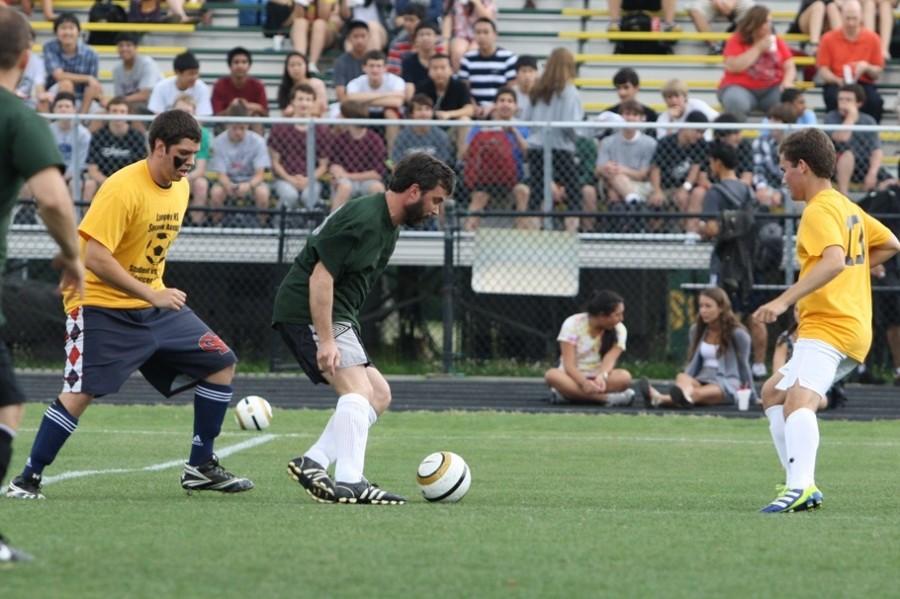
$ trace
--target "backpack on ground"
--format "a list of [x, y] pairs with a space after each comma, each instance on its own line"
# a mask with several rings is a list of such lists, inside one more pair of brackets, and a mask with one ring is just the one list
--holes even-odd
[[[672, 54], [674, 42], [651, 40], [623, 40], [615, 42], [614, 53], [619, 54]], [[631, 32], [656, 32], [660, 30], [658, 17], [654, 17], [643, 11], [625, 12], [620, 21], [620, 31], [624, 33]]]
[[463, 173], [465, 186], [471, 190], [486, 186], [493, 186], [505, 188], [512, 188], [520, 181], [512, 143], [507, 133], [499, 128], [495, 130], [482, 130], [475, 134], [466, 152], [464, 161], [465, 165]]
[[[110, 0], [96, 0], [89, 10], [88, 20], [92, 23], [128, 23], [128, 17], [125, 9]], [[114, 45], [118, 31], [90, 31], [88, 36], [87, 43], [91, 45]]]

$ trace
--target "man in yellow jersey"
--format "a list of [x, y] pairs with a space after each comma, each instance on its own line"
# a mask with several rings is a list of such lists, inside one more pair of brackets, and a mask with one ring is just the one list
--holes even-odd
[[45, 413], [22, 474], [9, 483], [7, 497], [41, 500], [41, 474], [51, 464], [94, 397], [115, 393], [136, 369], [166, 397], [194, 386], [194, 433], [190, 455], [180, 479], [185, 490], [209, 490], [230, 493], [253, 489], [253, 483], [223, 470], [213, 452], [213, 441], [218, 435], [233, 392], [231, 386], [236, 358], [232, 351], [186, 304], [186, 293], [162, 283], [167, 251], [177, 236], [188, 204], [189, 186], [187, 178], [200, 145], [201, 129], [192, 115], [176, 109], [158, 115], [149, 130], [150, 157], [121, 169], [104, 181], [79, 227], [81, 251], [87, 271], [84, 297], [70, 292], [64, 296], [67, 317], [66, 360], [62, 392]]
[[797, 302], [799, 310], [798, 338], [791, 360], [763, 384], [762, 399], [776, 451], [786, 473], [786, 483], [778, 497], [760, 511], [768, 513], [792, 512], [819, 508], [824, 497], [815, 484], [814, 473], [819, 434], [815, 410], [830, 386], [864, 361], [872, 340], [872, 302], [870, 268], [883, 263], [900, 251], [900, 243], [890, 230], [833, 188], [831, 180], [835, 165], [835, 148], [826, 133], [816, 129], [803, 129], [788, 136], [780, 145], [780, 165], [784, 173], [783, 180], [795, 201], [806, 202], [797, 233], [797, 253], [801, 268], [798, 281], [774, 300], [758, 308], [753, 317], [764, 323], [770, 323]]

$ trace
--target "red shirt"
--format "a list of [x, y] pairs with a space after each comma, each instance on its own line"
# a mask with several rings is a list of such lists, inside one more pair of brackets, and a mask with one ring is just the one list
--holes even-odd
[[223, 77], [215, 82], [212, 93], [212, 105], [214, 114], [218, 115], [224, 112], [235, 98], [242, 98], [253, 103], [257, 103], [261, 105], [265, 115], [268, 115], [268, 102], [265, 88], [262, 82], [255, 78], [248, 77], [241, 88], [236, 88], [230, 77]]
[[[736, 73], [725, 71], [724, 75], [719, 84], [720, 89], [731, 85], [735, 85], [749, 89], [766, 89], [781, 84], [784, 73], [784, 63], [792, 58], [792, 52], [783, 40], [776, 37], [776, 52], [766, 52], [759, 57], [756, 62], [744, 71]], [[730, 37], [725, 46], [723, 54], [724, 57], [739, 56], [752, 47], [753, 43], [745, 45], [739, 33], [735, 33]]]
[[[823, 35], [818, 52], [816, 63], [818, 67], [828, 67], [835, 76], [843, 79], [843, 69], [844, 65], [857, 62], [862, 60], [879, 67], [884, 67], [884, 59], [878, 34], [870, 30], [861, 28], [857, 39], [852, 41], [845, 37], [843, 30], [833, 30]], [[859, 77], [859, 82], [870, 84], [875, 82], [869, 75]]]

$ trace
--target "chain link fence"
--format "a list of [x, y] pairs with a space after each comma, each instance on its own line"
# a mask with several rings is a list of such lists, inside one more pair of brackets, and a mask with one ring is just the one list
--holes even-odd
[[[617, 122], [552, 123], [270, 119], [203, 118], [204, 139], [191, 180], [192, 200], [178, 239], [167, 256], [166, 284], [186, 290], [189, 304], [247, 361], [272, 369], [293, 367], [293, 361], [270, 330], [270, 316], [275, 290], [312, 229], [346, 200], [385, 190], [393, 164], [411, 151], [427, 151], [451, 163], [459, 175], [454, 197], [440, 218], [418, 229], [403, 230], [393, 260], [362, 311], [363, 335], [374, 359], [409, 372], [436, 371], [517, 372], [519, 367], [539, 369], [557, 360], [559, 327], [597, 289], [614, 289], [626, 299], [627, 360], [682, 364], [688, 342], [687, 332], [696, 315], [695, 292], [710, 283], [711, 262], [723, 211], [745, 205], [753, 209], [755, 222], [750, 281], [732, 280], [713, 264], [713, 271], [746, 311], [767, 300], [797, 277], [792, 245], [799, 211], [781, 182], [777, 144], [790, 127], [775, 120], [768, 125], [699, 123], [673, 124], [669, 136], [627, 114]], [[24, 191], [11, 226], [3, 303], [9, 320], [5, 335], [21, 364], [51, 365], [60, 356], [64, 321], [49, 260], [54, 250]], [[52, 125], [67, 166], [73, 197], [84, 210], [104, 179], [123, 166], [146, 156], [147, 117], [56, 115]], [[840, 152], [836, 176], [843, 177], [853, 156], [847, 192], [896, 231], [900, 230], [900, 192], [888, 170], [895, 161], [896, 130], [879, 127], [837, 127], [828, 128]], [[900, 338], [900, 269], [895, 261], [874, 273], [876, 336], [873, 359], [886, 366], [891, 361], [886, 338]], [[772, 326], [769, 346], [783, 327]]]

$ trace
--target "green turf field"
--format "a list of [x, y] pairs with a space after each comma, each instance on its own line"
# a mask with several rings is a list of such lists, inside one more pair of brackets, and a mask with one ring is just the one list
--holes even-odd
[[[674, 416], [595, 416], [476, 413], [391, 413], [378, 423], [370, 436], [367, 476], [390, 490], [410, 495], [405, 507], [315, 505], [285, 473], [286, 462], [309, 446], [329, 415], [320, 411], [277, 411], [268, 436], [239, 432], [229, 416], [219, 450], [244, 442], [260, 442], [221, 460], [228, 468], [254, 478], [258, 489], [237, 496], [185, 495], [178, 485], [179, 466], [143, 469], [184, 458], [190, 441], [190, 408], [94, 406], [46, 478], [79, 471], [106, 471], [46, 484], [44, 502], [0, 501], [0, 527], [16, 544], [38, 556], [36, 562], [0, 572], [3, 597], [430, 597], [763, 597], [898, 597], [897, 573], [900, 562], [900, 422], [823, 423], [818, 482], [825, 495], [825, 507], [817, 513], [765, 516], [755, 512], [772, 498], [779, 476], [765, 421]], [[466, 457], [473, 473], [472, 489], [457, 505], [428, 505], [417, 494], [413, 475], [420, 458], [442, 448]], [[25, 458], [43, 408], [32, 404], [13, 459], [16, 471]]]

